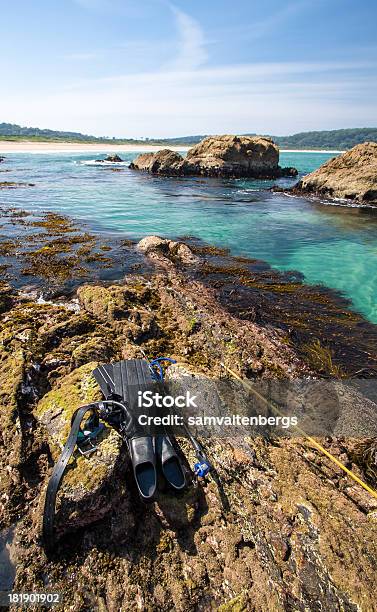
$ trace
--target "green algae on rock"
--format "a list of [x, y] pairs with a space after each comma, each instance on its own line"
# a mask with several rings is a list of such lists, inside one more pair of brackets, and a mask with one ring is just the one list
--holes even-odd
[[[121, 261], [126, 253], [131, 251], [132, 243], [127, 244], [106, 244], [104, 240], [78, 228], [70, 218], [56, 213], [42, 213], [37, 218], [30, 212], [19, 209], [10, 208], [2, 210], [2, 215], [17, 235], [17, 239], [11, 239], [8, 234], [0, 237], [0, 257], [4, 262], [0, 262], [0, 274], [2, 278], [19, 286], [29, 282], [54, 292], [77, 285], [85, 278], [96, 278], [100, 276], [114, 275], [114, 271], [123, 265]], [[132, 258], [137, 259], [136, 253], [132, 253]]]
[[[1, 490], [4, 499], [17, 489], [13, 505], [8, 501], [8, 520], [17, 518], [17, 574], [14, 588], [20, 591], [42, 589], [48, 580], [49, 587], [63, 592], [66, 606], [79, 610], [144, 608], [190, 612], [195, 609], [311, 610], [316, 604], [325, 610], [374, 609], [376, 541], [373, 515], [377, 507], [365, 491], [348, 482], [325, 457], [300, 440], [241, 437], [205, 440], [206, 448], [216, 469], [216, 478], [177, 497], [166, 490], [154, 504], [146, 507], [137, 498], [126, 452], [119, 450], [119, 438], [107, 430], [100, 440], [98, 453], [90, 460], [74, 455], [59, 494], [57, 520], [59, 540], [56, 559], [47, 560], [39, 544], [43, 493], [54, 462], [68, 433], [71, 413], [80, 404], [100, 396], [91, 374], [94, 364], [128, 358], [166, 354], [177, 358], [176, 376], [219, 378], [224, 375], [219, 359], [251, 380], [320, 376], [335, 366], [350, 372], [349, 357], [341, 352], [354, 340], [354, 368], [374, 363], [371, 349], [367, 363], [366, 350], [374, 328], [346, 309], [332, 294], [323, 293], [265, 268], [253, 269], [253, 262], [235, 261], [222, 253], [203, 253], [204, 263], [184, 264], [168, 248], [155, 250], [156, 272], [128, 277], [124, 283], [82, 285], [78, 292], [78, 303], [39, 303], [4, 289], [4, 311], [1, 319], [0, 376], [4, 380], [2, 422], [8, 446], [0, 446], [0, 461], [11, 468]], [[354, 445], [346, 439], [330, 438], [323, 442], [328, 450], [364, 478], [372, 479], [374, 475], [353, 455]], [[341, 349], [335, 356], [322, 353], [315, 339], [327, 333]], [[305, 342], [320, 361], [311, 363], [303, 348]], [[186, 440], [179, 441], [191, 462], [194, 458]], [[284, 319], [286, 304], [292, 304], [292, 312]], [[311, 303], [318, 311], [317, 316], [309, 317]]]

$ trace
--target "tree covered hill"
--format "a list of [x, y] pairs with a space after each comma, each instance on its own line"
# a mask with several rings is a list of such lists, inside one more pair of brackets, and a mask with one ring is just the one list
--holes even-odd
[[60, 131], [48, 129], [42, 129], [31, 127], [22, 127], [16, 124], [4, 123], [0, 123], [0, 139], [18, 140], [21, 139], [44, 140], [82, 141], [85, 142], [96, 142], [106, 140], [105, 138], [100, 138], [76, 132], [66, 131]]
[[299, 133], [289, 136], [279, 136], [273, 137], [274, 141], [282, 148], [305, 149], [342, 149], [349, 149], [358, 144], [370, 141], [377, 142], [377, 128], [355, 128], [353, 129], [343, 129], [327, 131], [316, 131]]
[[[64, 131], [26, 127], [8, 123], [0, 123], [0, 140], [22, 140], [80, 142], [124, 144], [131, 143], [138, 144], [144, 143], [168, 146], [175, 145], [191, 146], [203, 139], [206, 135], [187, 136], [164, 139], [144, 139], [97, 137], [76, 132]], [[341, 150], [351, 148], [356, 145], [368, 141], [377, 142], [377, 128], [352, 128], [327, 131], [319, 131], [303, 132], [288, 136], [271, 136], [281, 149], [336, 149]], [[256, 135], [250, 133], [246, 135]]]

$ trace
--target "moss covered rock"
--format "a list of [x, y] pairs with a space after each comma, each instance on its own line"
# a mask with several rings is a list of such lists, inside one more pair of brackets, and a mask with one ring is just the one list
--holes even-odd
[[123, 287], [114, 286], [107, 288], [103, 286], [89, 285], [84, 285], [78, 289], [77, 293], [81, 307], [87, 312], [102, 321], [112, 321], [126, 316], [127, 310]]
[[[110, 489], [117, 490], [115, 473], [119, 463], [125, 464], [126, 454], [119, 458], [121, 440], [114, 430], [105, 428], [98, 438], [98, 449], [89, 456], [83, 456], [76, 450], [64, 476], [61, 486], [57, 505], [58, 509], [57, 517], [58, 533], [62, 533], [93, 522], [103, 517], [110, 508], [115, 499], [109, 493]], [[100, 389], [91, 374], [97, 363], [91, 362], [80, 367], [57, 381], [51, 391], [46, 394], [36, 406], [35, 417], [48, 429], [53, 459], [56, 461], [69, 434], [72, 416], [76, 409], [83, 405], [99, 400], [101, 396]]]

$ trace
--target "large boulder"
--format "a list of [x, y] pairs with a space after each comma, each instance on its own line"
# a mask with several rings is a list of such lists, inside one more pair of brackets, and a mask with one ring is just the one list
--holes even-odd
[[271, 176], [278, 172], [279, 150], [270, 138], [223, 135], [208, 137], [190, 149], [184, 162], [184, 169], [186, 174], [202, 174], [212, 176]]
[[279, 149], [270, 138], [227, 135], [208, 137], [190, 149], [185, 158], [175, 152], [165, 149], [156, 153], [148, 153], [139, 155], [129, 167], [156, 174], [168, 175], [226, 177], [274, 178], [285, 175], [294, 176], [298, 173], [294, 168], [280, 168], [279, 163]]
[[[75, 460], [70, 463], [65, 473], [61, 485], [57, 503], [56, 528], [59, 535], [92, 523], [104, 517], [111, 509], [114, 502], [119, 504], [122, 495], [129, 495], [124, 486], [119, 486], [119, 479], [128, 463], [127, 455], [120, 456], [121, 440], [113, 429], [106, 427], [97, 439], [98, 449], [91, 454], [90, 460], [79, 453], [75, 453]], [[102, 399], [101, 391], [91, 374], [97, 363], [87, 363], [55, 382], [51, 389], [39, 402], [34, 410], [34, 416], [38, 422], [45, 426], [49, 435], [49, 447], [54, 461], [56, 462], [67, 439], [71, 426], [71, 419], [76, 409], [84, 405]]]
[[199, 262], [198, 258], [187, 245], [181, 242], [174, 241], [158, 237], [159, 236], [147, 236], [140, 241], [136, 247], [147, 255], [155, 259], [160, 259], [161, 255], [164, 259], [166, 257], [171, 261], [178, 261], [184, 264], [192, 265]]
[[130, 165], [130, 169], [136, 169], [157, 174], [170, 174], [168, 175], [180, 174], [183, 162], [182, 156], [178, 153], [168, 149], [164, 149], [155, 153], [147, 153], [139, 155]]
[[324, 164], [320, 168], [303, 178], [294, 189], [295, 192], [312, 194], [316, 196], [352, 200], [364, 205], [377, 205], [377, 143], [369, 142], [357, 145], [350, 150], [337, 157], [330, 160]]

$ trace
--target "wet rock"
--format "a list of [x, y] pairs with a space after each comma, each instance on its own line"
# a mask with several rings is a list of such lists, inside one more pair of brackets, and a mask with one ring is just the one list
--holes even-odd
[[[237, 414], [250, 404], [250, 395], [225, 378], [220, 360], [241, 375], [245, 365], [255, 379], [308, 376], [313, 373], [297, 353], [295, 344], [274, 327], [274, 319], [259, 323], [242, 318], [238, 305], [230, 311], [210, 283], [204, 283], [198, 267], [183, 268], [174, 252], [179, 244], [150, 236], [141, 248], [171, 264], [143, 277], [136, 276], [114, 286], [86, 285], [79, 289], [80, 311], [74, 314], [64, 305], [40, 304], [14, 294], [10, 308], [3, 313], [0, 330], [0, 410], [1, 511], [7, 496], [15, 495], [13, 516], [22, 517], [17, 528], [17, 573], [15, 587], [18, 591], [42, 590], [46, 585], [63, 593], [66, 608], [79, 609], [211, 610], [348, 610], [373, 610], [375, 605], [376, 539], [376, 502], [365, 490], [349, 482], [331, 462], [304, 439], [262, 438], [258, 435], [206, 437], [202, 441], [216, 471], [209, 480], [179, 495], [165, 490], [154, 504], [146, 506], [138, 500], [127, 453], [119, 450], [119, 438], [107, 429], [99, 439], [99, 450], [88, 459], [76, 453], [64, 477], [58, 498], [56, 527], [61, 538], [54, 561], [46, 560], [39, 541], [45, 487], [69, 430], [71, 414], [78, 406], [101, 397], [91, 373], [97, 362], [142, 356], [140, 348], [150, 357], [164, 354], [178, 358], [179, 364], [169, 368], [167, 379], [180, 389], [190, 388], [193, 380], [217, 382], [222, 403]], [[373, 439], [359, 449], [347, 439], [333, 438], [324, 442], [327, 449], [374, 486], [376, 449]], [[177, 440], [191, 466], [196, 459], [185, 437]], [[361, 417], [351, 396], [349, 418]], [[259, 302], [266, 286], [252, 285]], [[37, 445], [37, 436], [43, 440], [43, 453]], [[364, 401], [362, 419], [368, 407]]]
[[294, 187], [293, 192], [299, 194], [308, 194], [320, 197], [337, 198], [354, 201], [364, 206], [377, 206], [377, 143], [368, 142], [357, 145], [343, 154], [328, 161], [315, 171], [306, 176]]
[[172, 175], [177, 174], [181, 174], [181, 170], [183, 159], [179, 153], [172, 151], [167, 148], [156, 153], [147, 153], [139, 155], [130, 165], [130, 169], [134, 169], [159, 174], [167, 174]]
[[0, 283], [0, 313], [4, 313], [6, 311], [10, 309], [13, 303], [14, 291], [12, 287], [7, 283]]
[[113, 352], [112, 340], [108, 335], [106, 336], [99, 335], [91, 338], [84, 342], [79, 344], [79, 346], [72, 351], [72, 360], [76, 368], [91, 361], [105, 362], [110, 360]]
[[146, 253], [155, 250], [160, 250], [164, 252], [169, 252], [169, 240], [155, 236], [147, 236], [140, 241], [137, 246], [140, 250]]
[[177, 153], [166, 149], [158, 152], [139, 155], [130, 166], [133, 169], [146, 171], [157, 174], [170, 175], [197, 175], [219, 177], [238, 177], [275, 178], [281, 176], [297, 176], [297, 170], [293, 168], [280, 168], [279, 163], [279, 150], [272, 140], [266, 137], [253, 137], [243, 136], [223, 135], [208, 137], [190, 149], [184, 159]]
[[118, 163], [123, 161], [122, 159], [119, 155], [115, 154], [116, 155], [108, 155], [105, 159], [105, 161], [109, 162]]
[[198, 263], [199, 259], [186, 244], [183, 243], [161, 238], [157, 236], [147, 236], [139, 242], [137, 246], [140, 250], [149, 255], [158, 253], [171, 259], [177, 259], [184, 264], [193, 264]]
[[12, 189], [20, 187], [32, 187], [36, 185], [32, 183], [15, 182], [3, 181], [4, 182], [0, 182], [0, 189]]
[[0, 163], [4, 162], [6, 158], [4, 156], [0, 156]]
[[[109, 511], [114, 500], [109, 494], [108, 488], [112, 479], [116, 479], [115, 471], [119, 455], [120, 439], [113, 430], [107, 429], [98, 437], [98, 450], [90, 455], [90, 460], [76, 452], [74, 461], [68, 466], [60, 489], [57, 516], [57, 530], [59, 534], [76, 529], [81, 526], [89, 524], [101, 518]], [[34, 415], [38, 422], [44, 425], [49, 433], [50, 449], [53, 457], [56, 461], [67, 438], [70, 430], [72, 416], [76, 409], [83, 405], [101, 399], [100, 389], [91, 374], [96, 365], [94, 361], [80, 367], [55, 382], [52, 389], [40, 400], [34, 411]]]
[[123, 160], [119, 155], [115, 154], [113, 155], [108, 155], [104, 160], [102, 159], [97, 159], [96, 162], [102, 163], [107, 162], [118, 163], [123, 161]]
[[1, 332], [0, 339], [2, 346], [0, 364], [0, 452], [1, 467], [0, 492], [0, 522], [5, 525], [9, 514], [17, 506], [18, 500], [17, 489], [20, 485], [21, 480], [19, 467], [22, 461], [22, 437], [18, 399], [22, 388], [24, 369], [24, 360], [21, 342], [13, 341], [7, 333]]
[[89, 285], [84, 285], [79, 287], [77, 293], [80, 305], [86, 312], [102, 321], [111, 321], [118, 320], [125, 317], [128, 311], [126, 305], [124, 291], [122, 287], [115, 286], [107, 288], [103, 286]]

